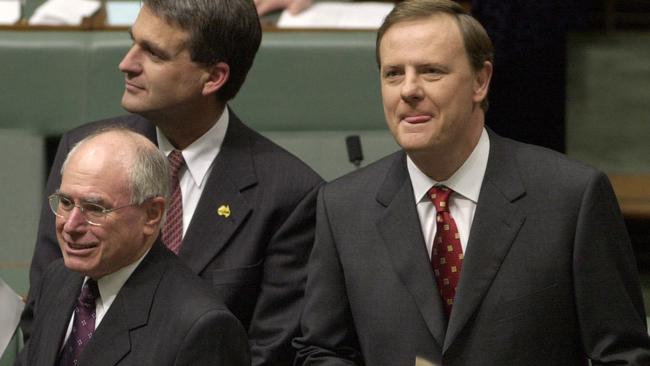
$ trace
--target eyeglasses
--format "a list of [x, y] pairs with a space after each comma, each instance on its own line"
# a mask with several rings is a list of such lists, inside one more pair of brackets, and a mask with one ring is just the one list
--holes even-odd
[[133, 203], [116, 208], [108, 209], [98, 204], [86, 202], [84, 202], [78, 205], [70, 198], [56, 192], [48, 197], [49, 204], [52, 211], [56, 216], [66, 220], [69, 218], [70, 214], [75, 207], [79, 208], [83, 218], [89, 224], [97, 226], [101, 226], [104, 222], [106, 215], [112, 212], [131, 206], [136, 205], [136, 203]]

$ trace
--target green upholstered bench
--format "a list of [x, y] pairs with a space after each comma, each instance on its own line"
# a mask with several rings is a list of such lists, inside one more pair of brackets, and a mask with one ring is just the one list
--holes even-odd
[[[361, 136], [367, 163], [397, 149], [385, 125], [380, 99], [378, 74], [374, 59], [374, 32], [266, 32], [256, 61], [240, 94], [231, 104], [236, 113], [252, 127], [264, 133], [303, 159], [328, 180], [353, 169], [345, 154], [344, 137], [353, 133]], [[0, 69], [0, 78], [7, 87], [0, 89], [0, 108], [3, 112], [0, 128], [21, 128], [45, 135], [57, 135], [82, 123], [124, 113], [119, 104], [123, 89], [123, 77], [117, 66], [131, 43], [126, 31], [85, 32], [79, 31], [2, 31], [0, 35], [0, 57], [6, 66]]]
[[0, 129], [0, 170], [2, 174], [0, 181], [0, 189], [2, 202], [0, 212], [0, 249], [0, 276], [12, 288], [21, 295], [26, 296], [28, 288], [28, 280], [27, 275], [35, 241], [42, 196], [42, 189], [44, 182], [45, 168], [43, 162], [43, 138], [33, 133], [19, 130], [10, 130]]
[[[125, 113], [120, 106], [124, 76], [118, 69], [119, 62], [132, 43], [126, 31], [5, 31], [0, 31], [0, 82], [0, 129], [9, 129], [0, 135], [7, 157], [1, 168], [14, 173], [2, 181], [7, 187], [3, 192], [11, 201], [0, 212], [6, 224], [0, 230], [11, 233], [11, 256], [3, 256], [0, 273], [20, 294], [26, 294], [28, 264], [33, 248], [44, 176], [43, 137], [60, 135], [65, 131], [86, 122]], [[328, 180], [355, 169], [347, 159], [345, 137], [351, 134], [360, 134], [366, 163], [398, 149], [385, 125], [380, 99], [378, 74], [374, 59], [374, 32], [266, 32], [256, 61], [240, 94], [231, 104], [236, 113], [252, 127], [260, 131], [304, 160]], [[17, 155], [21, 164], [14, 164]]]

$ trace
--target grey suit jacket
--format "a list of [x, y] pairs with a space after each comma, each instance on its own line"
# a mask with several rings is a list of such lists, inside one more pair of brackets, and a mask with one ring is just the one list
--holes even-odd
[[[235, 316], [223, 306], [208, 286], [180, 262], [176, 256], [161, 244], [156, 243], [123, 286], [81, 355], [79, 366], [85, 365], [102, 366], [129, 365], [228, 365], [239, 366], [250, 365], [250, 358], [245, 330]], [[83, 275], [67, 270], [60, 258], [48, 267], [35, 300], [35, 318], [33, 326], [33, 333], [22, 352], [20, 359], [24, 365], [55, 365], [71, 315], [83, 281]]]
[[650, 341], [646, 332], [644, 309], [631, 246], [611, 187], [604, 174], [549, 150], [508, 140], [490, 133], [491, 144], [488, 163], [471, 230], [453, 310], [448, 323], [445, 318], [420, 227], [404, 153], [398, 152], [366, 168], [328, 184], [322, 189], [318, 201], [316, 239], [310, 262], [302, 324], [303, 336], [293, 342], [299, 348], [296, 365], [414, 365], [416, 355], [442, 365], [587, 365], [587, 357], [598, 363], [650, 365]]
[[[291, 363], [294, 355], [290, 340], [299, 332], [299, 317], [306, 280], [306, 263], [313, 243], [316, 197], [322, 180], [316, 173], [295, 157], [246, 126], [231, 112], [229, 126], [220, 152], [216, 158], [202, 195], [185, 235], [179, 256], [186, 265], [212, 285], [213, 290], [237, 317], [248, 331], [254, 365], [286, 365]], [[75, 143], [93, 131], [107, 125], [122, 124], [130, 127], [156, 142], [155, 126], [140, 116], [130, 115], [84, 125], [65, 134], [61, 140], [44, 195], [50, 195], [60, 184], [60, 168], [65, 157]], [[34, 292], [44, 269], [51, 261], [61, 256], [55, 234], [54, 218], [44, 198], [37, 241], [30, 274], [31, 287], [27, 306], [30, 307]], [[29, 337], [30, 312], [26, 311], [21, 326]], [[230, 217], [217, 214], [218, 208], [223, 205], [230, 206]]]

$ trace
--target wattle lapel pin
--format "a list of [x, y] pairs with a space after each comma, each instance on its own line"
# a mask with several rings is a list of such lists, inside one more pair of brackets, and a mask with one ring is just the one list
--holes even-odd
[[231, 213], [229, 205], [221, 205], [217, 210], [217, 214], [226, 218], [228, 218], [229, 217]]

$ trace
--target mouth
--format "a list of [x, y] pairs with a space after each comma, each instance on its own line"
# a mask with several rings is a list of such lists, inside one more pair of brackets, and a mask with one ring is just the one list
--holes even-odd
[[416, 113], [417, 114], [413, 114], [405, 115], [401, 116], [401, 121], [411, 124], [416, 124], [425, 123], [432, 119], [432, 115], [423, 113], [420, 114]]
[[74, 243], [67, 241], [65, 242], [66, 246], [66, 250], [69, 254], [80, 255], [86, 254], [91, 251], [98, 247], [98, 244], [94, 243], [84, 244], [86, 243]]
[[145, 88], [139, 85], [134, 83], [127, 80], [125, 82], [125, 89], [131, 91], [138, 91], [145, 90]]

